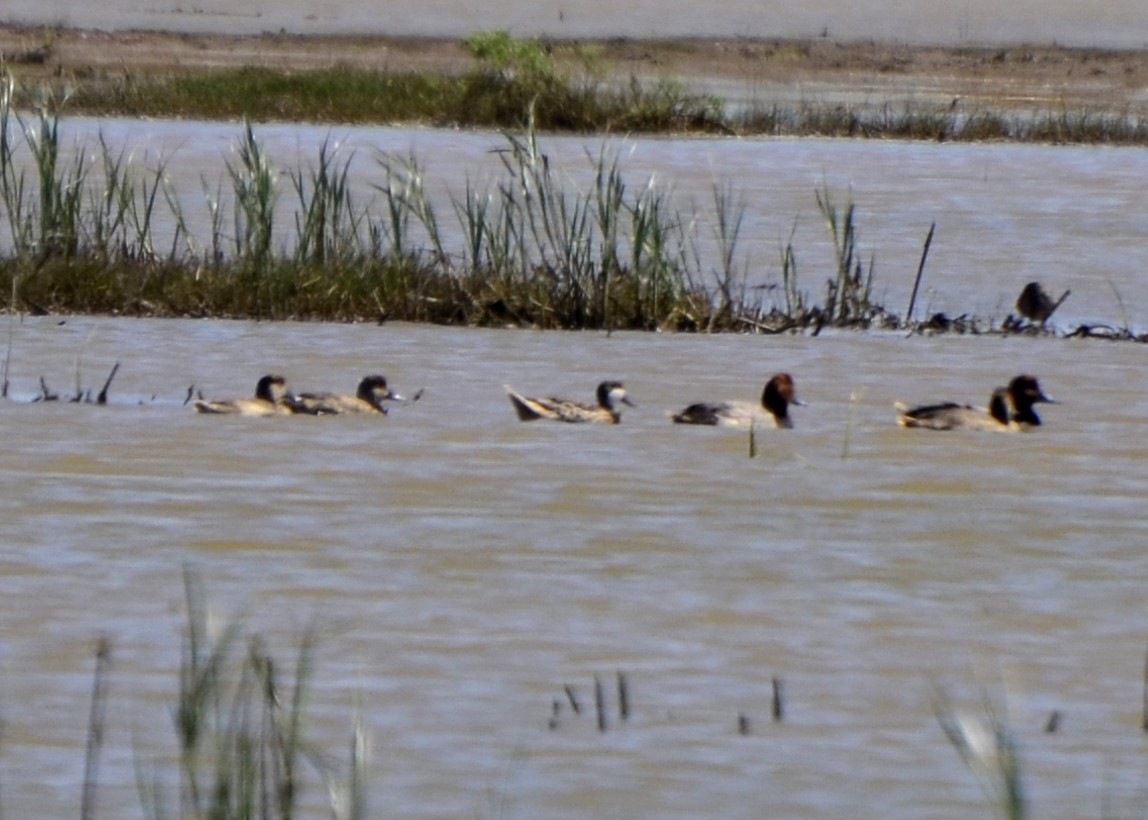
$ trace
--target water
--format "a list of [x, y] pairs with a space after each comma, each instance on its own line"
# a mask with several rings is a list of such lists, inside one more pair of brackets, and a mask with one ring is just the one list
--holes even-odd
[[[28, 318], [14, 327], [13, 385], [25, 397], [41, 375], [66, 390], [80, 353], [83, 384], [98, 386], [113, 361], [125, 362], [108, 407], [6, 403], [1, 411], [4, 537], [4, 805], [9, 816], [66, 816], [76, 806], [95, 637], [112, 638], [114, 669], [100, 804], [105, 817], [138, 816], [133, 755], [162, 758], [174, 748], [168, 721], [179, 657], [183, 566], [197, 568], [220, 615], [241, 613], [285, 658], [310, 623], [322, 632], [313, 695], [312, 741], [334, 753], [345, 747], [356, 702], [361, 703], [375, 741], [371, 805], [400, 816], [698, 817], [962, 816], [985, 812], [982, 796], [941, 733], [931, 710], [935, 688], [1008, 690], [1030, 793], [1039, 817], [1095, 815], [1102, 803], [1143, 809], [1140, 715], [1144, 609], [1144, 454], [1133, 433], [1148, 401], [1127, 375], [1143, 358], [1138, 346], [1023, 339], [843, 335], [818, 338], [569, 333], [359, 325]], [[211, 396], [242, 395], [264, 370], [283, 370], [296, 388], [350, 388], [361, 374], [382, 369], [400, 391], [425, 388], [424, 398], [383, 418], [201, 418], [180, 404], [191, 382]], [[1046, 428], [1027, 436], [929, 434], [895, 427], [892, 400], [985, 399], [992, 386], [1018, 371], [1034, 371], [1063, 404], [1046, 408]], [[794, 409], [795, 431], [761, 431], [756, 460], [742, 432], [671, 427], [662, 412], [704, 397], [753, 397], [770, 372], [791, 370], [809, 407]], [[615, 428], [518, 423], [500, 385], [587, 397], [601, 377], [624, 378], [638, 406]], [[608, 684], [609, 732], [565, 710], [557, 730], [546, 729], [552, 703], [570, 684], [588, 705], [594, 674]], [[612, 685], [618, 669], [629, 676], [633, 717], [617, 725]], [[771, 677], [783, 679], [786, 720], [770, 723]], [[859, 395], [846, 459], [842, 459], [851, 394]], [[1057, 735], [1040, 733], [1051, 710], [1064, 715]], [[738, 714], [751, 719], [750, 736], [737, 735]]]
[[508, 0], [478, 4], [446, 0], [393, 0], [383, 8], [367, 0], [347, 0], [318, 6], [299, 0], [199, 0], [193, 4], [159, 0], [118, 0], [100, 7], [61, 0], [9, 0], [5, 7], [6, 18], [20, 22], [102, 29], [155, 29], [255, 34], [285, 30], [292, 33], [373, 33], [459, 37], [478, 30], [507, 29], [518, 35], [544, 34], [560, 37], [652, 37], [697, 36], [814, 37], [826, 34], [834, 38], [892, 40], [941, 44], [1028, 42], [1057, 42], [1065, 45], [1140, 48], [1148, 41], [1148, 21], [1138, 0], [1106, 0], [1102, 8], [1084, 0], [968, 0], [946, 4], [908, 4], [884, 0], [811, 0], [800, 4], [746, 0], [729, 0], [716, 9], [680, 0], [620, 4], [601, 1], [575, 4], [562, 0], [531, 2]]
[[[375, 744], [369, 791], [374, 815], [557, 817], [951, 817], [989, 814], [978, 787], [942, 734], [932, 709], [938, 686], [975, 702], [982, 685], [1008, 704], [1036, 817], [1144, 813], [1142, 709], [1146, 452], [1135, 435], [1148, 403], [1136, 380], [1142, 347], [1046, 339], [827, 334], [817, 338], [530, 332], [429, 327], [47, 317], [9, 323], [13, 401], [0, 404], [3, 546], [0, 802], [8, 816], [70, 816], [78, 804], [95, 639], [106, 634], [114, 644], [107, 750], [101, 771], [100, 817], [140, 817], [136, 761], [155, 761], [173, 806], [170, 711], [178, 680], [184, 567], [197, 569], [220, 618], [239, 615], [286, 659], [310, 624], [321, 630], [308, 730], [316, 747], [341, 755], [360, 703]], [[743, 235], [752, 275], [775, 280], [777, 246], [793, 232], [805, 285], [816, 294], [832, 260], [812, 195], [822, 184], [859, 202], [862, 251], [877, 254], [877, 288], [892, 307], [905, 304], [927, 226], [939, 224], [926, 276], [928, 308], [1002, 316], [1030, 278], [1073, 292], [1056, 321], [1122, 321], [1144, 324], [1139, 208], [1146, 153], [1133, 149], [925, 145], [815, 141], [662, 139], [615, 143], [638, 186], [652, 173], [683, 202], [705, 203], [715, 181], [734, 180], [749, 204]], [[247, 394], [267, 371], [282, 371], [296, 389], [351, 389], [362, 374], [381, 371], [400, 392], [427, 391], [386, 418], [200, 418], [182, 403], [190, 384], [213, 398]], [[986, 400], [993, 386], [1030, 371], [1063, 403], [1043, 409], [1047, 426], [1029, 436], [933, 434], [896, 428], [892, 401]], [[368, 191], [373, 149], [423, 155], [438, 199], [497, 169], [498, 134], [344, 128]], [[187, 203], [218, 173], [237, 125], [68, 121], [67, 132], [174, 154], [173, 180]], [[671, 427], [663, 412], [703, 398], [756, 397], [769, 374], [789, 370], [809, 407], [794, 409], [795, 431], [761, 431], [755, 460], [742, 432]], [[601, 378], [623, 379], [638, 405], [617, 428], [518, 423], [500, 385], [587, 398]], [[327, 133], [314, 127], [266, 126], [257, 130], [283, 166], [297, 168]], [[115, 360], [123, 363], [108, 407], [30, 403], [42, 375], [53, 389], [98, 388]], [[588, 705], [595, 674], [607, 685], [608, 732], [564, 710], [554, 731], [546, 726], [567, 685]], [[576, 138], [544, 140], [555, 169], [577, 182], [601, 143]], [[616, 722], [616, 672], [630, 680], [632, 717]], [[770, 722], [771, 678], [783, 681], [785, 721]], [[310, 782], [309, 817], [322, 815], [322, 789]], [[1063, 717], [1056, 735], [1041, 730], [1053, 710]]]

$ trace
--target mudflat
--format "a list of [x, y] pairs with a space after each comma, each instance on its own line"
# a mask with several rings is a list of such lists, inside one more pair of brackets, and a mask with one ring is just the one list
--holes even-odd
[[[947, 104], [956, 101], [983, 109], [1057, 109], [1139, 115], [1148, 110], [1148, 50], [1108, 50], [1039, 45], [941, 47], [867, 41], [755, 39], [694, 39], [648, 40], [619, 38], [593, 41], [552, 41], [553, 53], [561, 64], [576, 67], [586, 54], [608, 78], [674, 79], [701, 93], [770, 100], [880, 104], [905, 102]], [[249, 65], [293, 71], [341, 65], [392, 72], [464, 72], [475, 65], [458, 40], [375, 36], [232, 35], [151, 31], [104, 31], [0, 25], [0, 51], [7, 67], [22, 79], [191, 72]]]

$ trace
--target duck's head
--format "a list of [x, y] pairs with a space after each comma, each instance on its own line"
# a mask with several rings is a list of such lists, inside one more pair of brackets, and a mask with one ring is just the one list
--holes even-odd
[[1014, 420], [1024, 424], [1041, 425], [1040, 419], [1033, 409], [1033, 405], [1037, 403], [1056, 403], [1054, 399], [1043, 392], [1035, 376], [1029, 375], [1021, 375], [1014, 378], [1009, 384], [1008, 390], [1014, 409]]
[[1030, 406], [1036, 403], [1057, 403], [1054, 399], [1043, 392], [1036, 377], [1031, 375], [1021, 375], [1014, 378], [1009, 385], [1009, 393], [1015, 405], [1019, 406], [1023, 403]]
[[357, 397], [366, 402], [385, 414], [387, 410], [382, 403], [389, 400], [405, 401], [404, 397], [391, 391], [384, 376], [377, 374], [365, 376], [361, 381], [357, 390]]
[[376, 403], [387, 400], [403, 400], [403, 397], [391, 391], [384, 376], [375, 374], [364, 377], [359, 384], [357, 391], [357, 396], [365, 401]]
[[272, 403], [277, 403], [287, 397], [288, 393], [286, 385], [286, 381], [283, 376], [275, 374], [269, 374], [260, 378], [257, 384], [255, 394], [256, 398]]
[[600, 406], [614, 413], [618, 412], [618, 404], [624, 404], [632, 407], [636, 406], [629, 398], [622, 383], [618, 381], [604, 381], [597, 387], [597, 399]]
[[762, 405], [781, 425], [788, 420], [788, 405], [805, 406], [804, 402], [797, 397], [794, 379], [787, 373], [777, 373], [766, 383], [762, 396]]

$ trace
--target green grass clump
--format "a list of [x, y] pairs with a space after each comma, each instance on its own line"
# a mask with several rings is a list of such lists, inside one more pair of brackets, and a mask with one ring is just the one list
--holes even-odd
[[[557, 47], [579, 71], [560, 70], [554, 46], [543, 41], [518, 39], [503, 31], [475, 33], [462, 42], [475, 61], [472, 69], [459, 75], [440, 73], [394, 73], [341, 66], [301, 71], [287, 71], [255, 66], [183, 72], [152, 76], [121, 74], [69, 79], [70, 110], [85, 114], [229, 119], [361, 123], [401, 122], [484, 127], [519, 127], [531, 110], [539, 129], [572, 131], [654, 131], [713, 130], [720, 125], [720, 102], [692, 94], [681, 84], [663, 81], [648, 89], [635, 81], [624, 87], [606, 83], [592, 50], [572, 45]], [[15, 101], [18, 107], [35, 107], [35, 96], [20, 94]]]
[[[507, 31], [483, 31], [464, 38], [460, 44], [474, 64], [463, 72], [392, 72], [341, 65], [302, 71], [253, 66], [154, 73], [106, 72], [58, 79], [51, 93], [71, 95], [70, 111], [99, 116], [140, 116], [265, 121], [365, 123], [416, 123], [442, 126], [518, 128], [530, 113], [541, 130], [589, 133], [702, 133], [928, 140], [1148, 144], [1148, 123], [1131, 112], [1120, 114], [1059, 110], [1039, 112], [969, 109], [959, 104], [824, 104], [811, 101], [782, 105], [765, 99], [746, 107], [733, 107], [717, 96], [695, 93], [684, 83], [664, 76], [649, 81], [608, 75], [593, 47], [576, 43], [512, 37]], [[16, 107], [35, 108], [43, 91], [34, 89], [15, 95]]]
[[[351, 194], [352, 157], [327, 140], [306, 166], [284, 172], [268, 156], [250, 123], [245, 123], [214, 189], [204, 184], [211, 235], [193, 236], [179, 197], [167, 178], [168, 156], [131, 158], [99, 137], [97, 146], [64, 146], [60, 116], [69, 99], [45, 94], [31, 116], [16, 111], [11, 78], [0, 89], [0, 229], [11, 237], [0, 259], [0, 287], [9, 310], [292, 319], [381, 320], [551, 328], [782, 332], [824, 327], [898, 326], [889, 313], [871, 300], [873, 266], [859, 261], [854, 205], [840, 209], [826, 190], [816, 196], [836, 248], [835, 269], [820, 305], [798, 288], [796, 257], [789, 245], [783, 260], [784, 303], [767, 302], [770, 291], [747, 286], [749, 262], [738, 249], [746, 203], [731, 186], [715, 186], [709, 212], [680, 212], [653, 178], [636, 185], [624, 176], [617, 155], [587, 156], [594, 181], [584, 190], [570, 189], [567, 175], [554, 172], [538, 145], [536, 123], [529, 113], [524, 131], [507, 132], [501, 174], [483, 190], [469, 185], [441, 214], [426, 193], [423, 166], [418, 157], [377, 154], [371, 197]], [[711, 225], [712, 241], [703, 243], [698, 226]], [[549, 82], [545, 71], [529, 82]], [[492, 82], [507, 72], [490, 70]]]
[[[332, 817], [358, 820], [366, 816], [365, 787], [369, 745], [361, 719], [354, 720], [347, 771], [340, 772], [331, 755], [319, 752], [304, 738], [315, 641], [313, 629], [304, 633], [294, 662], [283, 667], [269, 652], [259, 635], [245, 636], [236, 620], [215, 629], [198, 576], [185, 570], [187, 621], [183, 635], [177, 698], [171, 713], [178, 749], [178, 778], [157, 777], [142, 759], [136, 766], [143, 816], [155, 819], [176, 816], [190, 820], [215, 820], [219, 818], [277, 818], [285, 820], [300, 816], [303, 797], [319, 785], [326, 796]], [[113, 644], [105, 637], [98, 643], [80, 817], [95, 817], [99, 787], [99, 764], [106, 737], [105, 716], [110, 694], [109, 681]], [[178, 783], [178, 797], [171, 795], [164, 783]]]

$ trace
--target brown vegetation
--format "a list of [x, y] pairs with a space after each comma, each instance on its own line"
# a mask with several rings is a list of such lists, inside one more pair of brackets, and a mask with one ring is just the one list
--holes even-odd
[[[888, 43], [799, 40], [729, 39], [638, 40], [620, 38], [589, 43], [554, 41], [554, 57], [578, 63], [589, 49], [610, 77], [677, 78], [701, 93], [716, 88], [724, 95], [829, 101], [862, 97], [869, 103], [957, 101], [973, 109], [1048, 110], [1060, 107], [1118, 114], [1143, 113], [1148, 107], [1148, 51], [1110, 51], [1049, 46], [977, 47], [941, 47]], [[252, 65], [288, 71], [343, 66], [383, 71], [463, 73], [474, 63], [458, 40], [356, 36], [303, 36], [284, 34], [241, 36], [134, 31], [110, 32], [0, 25], [0, 54], [26, 81], [49, 76], [96, 76], [108, 74], [179, 73]]]

